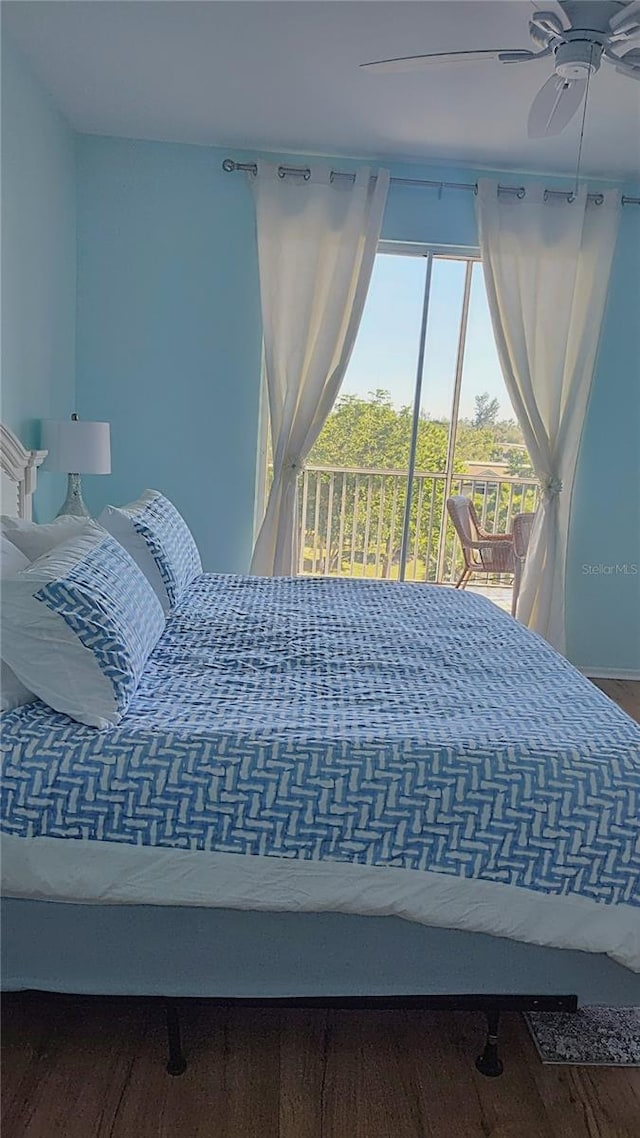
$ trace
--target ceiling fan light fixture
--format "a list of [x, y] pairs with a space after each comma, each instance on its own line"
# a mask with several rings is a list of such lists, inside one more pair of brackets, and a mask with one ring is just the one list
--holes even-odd
[[592, 41], [573, 41], [559, 44], [555, 54], [555, 70], [557, 75], [570, 80], [585, 79], [599, 70], [602, 52], [602, 46]]

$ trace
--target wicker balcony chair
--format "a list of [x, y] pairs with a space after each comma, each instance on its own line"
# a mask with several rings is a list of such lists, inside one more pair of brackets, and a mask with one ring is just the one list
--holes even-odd
[[515, 573], [515, 560], [512, 534], [490, 534], [481, 527], [472, 501], [462, 494], [448, 498], [446, 504], [448, 512], [461, 544], [464, 560], [464, 569], [455, 587], [464, 588], [473, 574]]
[[514, 580], [512, 594], [512, 615], [515, 616], [519, 593], [531, 532], [535, 518], [535, 513], [520, 513], [513, 518]]

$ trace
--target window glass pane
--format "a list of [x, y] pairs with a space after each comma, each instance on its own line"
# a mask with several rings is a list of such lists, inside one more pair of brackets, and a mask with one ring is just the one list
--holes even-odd
[[300, 492], [301, 530], [302, 571], [390, 578], [398, 576], [416, 374], [426, 272], [426, 258], [401, 255], [378, 254], [359, 332], [338, 401], [309, 457]]
[[[331, 461], [344, 466], [365, 467], [373, 465], [407, 468], [410, 439], [410, 422], [413, 405], [426, 268], [425, 258], [379, 254], [376, 259], [369, 292], [356, 342], [336, 406], [309, 457], [309, 464]], [[345, 429], [336, 431], [339, 407], [352, 407], [350, 415], [343, 414]], [[377, 411], [376, 407], [392, 408], [392, 415]]]
[[435, 256], [432, 271], [416, 454], [415, 476], [413, 482], [406, 570], [406, 580], [437, 580], [439, 539], [444, 506], [446, 467], [465, 281], [466, 261]]
[[433, 265], [426, 338], [420, 413], [421, 419], [420, 440], [417, 455], [418, 469], [444, 473], [446, 465], [447, 445], [449, 434], [465, 281], [466, 261], [435, 257]]

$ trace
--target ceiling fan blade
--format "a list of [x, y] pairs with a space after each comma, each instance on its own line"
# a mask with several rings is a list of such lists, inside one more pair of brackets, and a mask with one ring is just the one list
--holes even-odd
[[617, 35], [623, 33], [629, 35], [635, 34], [640, 26], [640, 0], [632, 0], [632, 3], [628, 4], [610, 19], [609, 24], [611, 31]]
[[549, 46], [538, 52], [532, 52], [524, 50], [519, 50], [515, 52], [500, 52], [498, 55], [499, 62], [506, 64], [514, 63], [527, 62], [548, 57], [553, 49]]
[[640, 36], [640, 17], [621, 31], [609, 33], [608, 42], [615, 45], [624, 44], [630, 40]]
[[536, 12], [542, 11], [546, 12], [550, 10], [558, 17], [563, 26], [564, 30], [568, 29], [571, 23], [563, 7], [565, 0], [551, 0], [554, 6], [552, 10], [548, 0], [529, 0]]
[[629, 64], [622, 61], [616, 65], [615, 70], [620, 74], [631, 77], [637, 80], [640, 80], [640, 64]]
[[360, 69], [383, 72], [404, 72], [421, 69], [431, 64], [454, 63], [465, 63], [482, 62], [486, 60], [497, 59], [503, 54], [507, 54], [511, 56], [520, 55], [524, 57], [533, 57], [534, 53], [518, 49], [507, 49], [503, 51], [496, 49], [439, 53], [397, 58], [377, 61], [360, 64]]
[[550, 37], [548, 33], [539, 28], [533, 21], [529, 21], [529, 34], [534, 43], [538, 45], [541, 49], [546, 49], [551, 39], [555, 39], [557, 37]]
[[562, 21], [557, 13], [550, 11], [543, 11], [537, 10], [531, 18], [530, 22], [549, 36], [560, 36], [564, 30], [564, 26]]
[[527, 130], [529, 138], [541, 138], [560, 134], [579, 109], [586, 92], [587, 80], [566, 80], [555, 74], [544, 85], [535, 97], [529, 113]]
[[607, 60], [613, 64], [616, 70], [621, 74], [630, 76], [640, 80], [640, 48], [630, 48], [621, 56], [609, 49], [605, 51], [604, 55]]
[[620, 60], [627, 65], [630, 65], [636, 67], [640, 67], [640, 48], [630, 48], [619, 57]]

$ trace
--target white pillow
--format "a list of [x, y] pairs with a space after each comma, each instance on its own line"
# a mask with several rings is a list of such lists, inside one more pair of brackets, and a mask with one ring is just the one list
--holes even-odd
[[0, 533], [0, 569], [2, 577], [15, 575], [30, 564], [29, 558], [14, 544], [2, 533]]
[[0, 519], [1, 533], [32, 562], [56, 546], [80, 533], [88, 526], [97, 525], [91, 518], [69, 515], [61, 515], [52, 522], [43, 524], [3, 515]]
[[[1, 710], [6, 711], [33, 701], [35, 698], [34, 694], [25, 687], [6, 662], [2, 660], [0, 668], [0, 692]], [[29, 566], [29, 559], [1, 533], [0, 535], [0, 574], [1, 578], [12, 576]]]
[[[132, 506], [122, 508], [106, 505], [98, 519], [98, 523], [122, 545], [133, 559], [150, 584], [162, 607], [165, 617], [171, 610], [166, 589], [156, 562], [144, 537], [136, 531], [128, 511]], [[144, 494], [138, 501], [143, 502]]]
[[17, 575], [4, 580], [2, 615], [2, 654], [22, 682], [52, 708], [90, 726], [105, 728], [120, 722], [135, 691], [149, 655], [164, 629], [164, 615], [150, 584], [121, 545], [96, 525], [47, 553]]
[[183, 517], [172, 503], [158, 491], [146, 490], [135, 502], [123, 507], [106, 506], [98, 522], [121, 543], [135, 561], [152, 586], [166, 615], [178, 604], [185, 590], [194, 578], [202, 573], [202, 566], [195, 540]]

